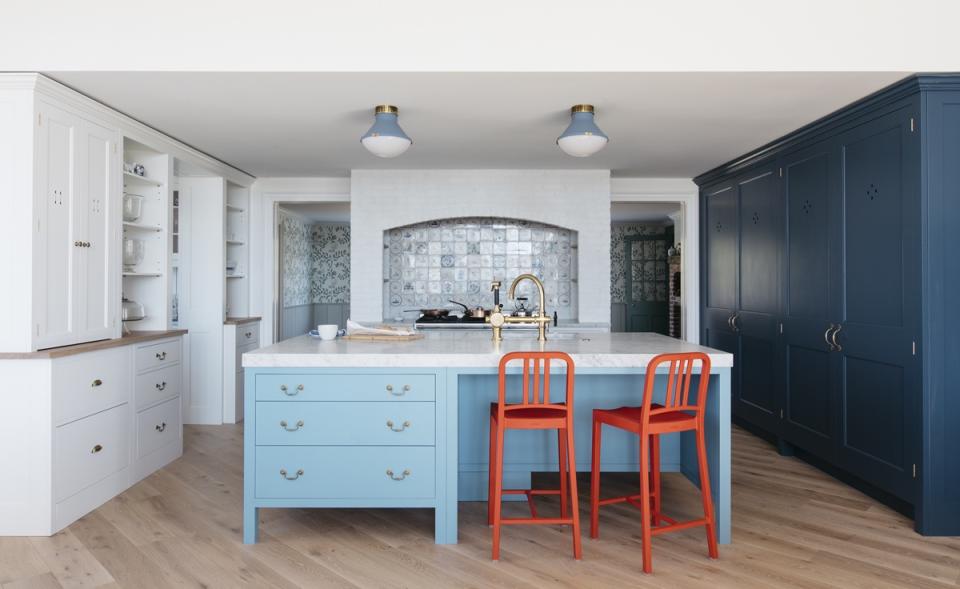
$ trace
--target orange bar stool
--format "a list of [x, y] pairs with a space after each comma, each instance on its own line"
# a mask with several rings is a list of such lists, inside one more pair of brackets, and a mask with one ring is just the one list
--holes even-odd
[[[503, 356], [499, 364], [498, 403], [491, 403], [490, 418], [490, 443], [488, 505], [488, 524], [493, 526], [492, 559], [499, 561], [501, 529], [502, 525], [563, 524], [572, 525], [574, 558], [581, 559], [581, 546], [573, 426], [574, 362], [570, 356], [561, 352], [512, 352]], [[545, 430], [557, 429], [558, 433], [560, 485], [559, 490], [503, 490], [504, 433], [508, 429]], [[566, 363], [566, 400], [562, 403], [550, 403], [550, 360], [558, 360]], [[522, 401], [518, 403], [506, 403], [506, 370], [511, 361], [523, 361]], [[524, 494], [532, 515], [528, 518], [504, 518], [500, 515], [503, 494]], [[560, 495], [561, 513], [559, 518], [538, 517], [533, 497], [537, 495]]]
[[[690, 385], [695, 365], [699, 361], [701, 375], [709, 375], [711, 365], [709, 357], [701, 352], [657, 355], [648, 363], [641, 407], [622, 407], [610, 410], [594, 409], [593, 416], [590, 537], [597, 538], [599, 530], [599, 506], [617, 503], [628, 502], [641, 509], [643, 571], [652, 573], [651, 539], [653, 535], [700, 526], [706, 527], [709, 558], [718, 558], [714, 513], [709, 481], [709, 472], [705, 440], [705, 409], [709, 377], [700, 377], [694, 405], [690, 403]], [[704, 518], [679, 523], [661, 513], [659, 435], [691, 430], [695, 432]], [[601, 433], [603, 425], [615, 427], [637, 434], [640, 439], [640, 494], [600, 500], [600, 469]], [[666, 397], [663, 405], [652, 403], [657, 367], [669, 362]]]

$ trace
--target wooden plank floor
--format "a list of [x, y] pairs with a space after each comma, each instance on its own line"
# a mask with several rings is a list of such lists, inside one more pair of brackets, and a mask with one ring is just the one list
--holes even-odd
[[[738, 587], [871, 587], [960, 587], [960, 538], [924, 538], [914, 533], [908, 520], [796, 459], [779, 457], [768, 444], [734, 428], [733, 487], [734, 545], [722, 546], [718, 562], [707, 559], [703, 530], [690, 530], [654, 538], [654, 575], [641, 573], [638, 511], [628, 506], [610, 506], [601, 511], [601, 539], [587, 539], [587, 502], [583, 500], [584, 561], [572, 561], [569, 530], [558, 527], [511, 527], [504, 530], [501, 563], [489, 561], [490, 533], [485, 521], [485, 503], [463, 503], [460, 508], [460, 545], [434, 546], [432, 510], [263, 510], [262, 542], [254, 546], [241, 545], [242, 463], [242, 429], [238, 426], [187, 426], [185, 433], [185, 456], [51, 538], [0, 538], [0, 584], [3, 588], [116, 587], [527, 587]], [[698, 502], [694, 487], [679, 475], [667, 474], [664, 485], [666, 511], [682, 517], [697, 515]], [[604, 494], [627, 491], [636, 476], [611, 475], [604, 478]], [[588, 476], [580, 480], [581, 497], [589, 497]], [[511, 503], [505, 513], [520, 513], [524, 505]], [[543, 516], [558, 511], [546, 498]], [[556, 476], [546, 474], [538, 482], [548, 486]]]

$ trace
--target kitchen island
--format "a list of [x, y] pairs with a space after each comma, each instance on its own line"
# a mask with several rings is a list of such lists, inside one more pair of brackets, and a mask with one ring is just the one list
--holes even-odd
[[[574, 400], [577, 471], [590, 471], [591, 409], [641, 404], [646, 363], [657, 354], [697, 351], [708, 353], [712, 362], [706, 420], [711, 482], [720, 543], [730, 542], [730, 380], [733, 355], [652, 333], [551, 333], [542, 345], [532, 333], [505, 333], [503, 342], [493, 343], [488, 332], [445, 332], [406, 342], [322, 341], [304, 335], [242, 355], [245, 374], [244, 491], [244, 543], [256, 543], [259, 508], [310, 507], [419, 507], [435, 509], [435, 541], [440, 544], [457, 543], [457, 501], [485, 501], [486, 495], [489, 404], [497, 399], [496, 377], [500, 358], [506, 352], [551, 350], [570, 353], [576, 365]], [[529, 488], [531, 472], [557, 470], [556, 436], [543, 431], [510, 432], [504, 463], [504, 488]], [[661, 445], [661, 470], [680, 472], [698, 484], [695, 442], [691, 433], [666, 436]], [[639, 445], [635, 436], [614, 429], [604, 432], [603, 471], [637, 471]], [[663, 396], [665, 387], [658, 386], [654, 401]]]

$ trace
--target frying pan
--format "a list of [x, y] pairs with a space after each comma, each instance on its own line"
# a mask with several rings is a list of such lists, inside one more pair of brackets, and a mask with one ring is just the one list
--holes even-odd
[[416, 311], [420, 313], [425, 317], [432, 318], [442, 318], [448, 316], [450, 312], [449, 309], [413, 309], [404, 311], [408, 312]]
[[478, 307], [471, 309], [466, 305], [460, 302], [451, 299], [449, 302], [464, 307], [464, 316], [480, 319], [484, 318], [487, 314], [487, 311], [482, 307]]

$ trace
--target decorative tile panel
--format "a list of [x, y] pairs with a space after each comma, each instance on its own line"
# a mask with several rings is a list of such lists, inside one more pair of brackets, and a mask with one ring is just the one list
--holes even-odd
[[[633, 289], [635, 299], [646, 301], [667, 301], [667, 278], [666, 249], [655, 246], [656, 242], [634, 242], [633, 267], [634, 282]], [[643, 224], [614, 224], [611, 228], [611, 303], [626, 303], [626, 253], [625, 248], [626, 238], [633, 236], [652, 235], [663, 235], [667, 231], [664, 225]]]
[[280, 215], [283, 235], [281, 258], [283, 273], [283, 307], [290, 307], [314, 303], [348, 303], [350, 299], [350, 226], [345, 224], [311, 224], [298, 217]]
[[[432, 221], [384, 231], [384, 317], [412, 319], [412, 314], [403, 315], [403, 310], [447, 306], [449, 298], [473, 307], [491, 308], [493, 301], [490, 285], [495, 279], [503, 282], [502, 299], [506, 311], [513, 311], [513, 302], [507, 301], [506, 292], [514, 277], [524, 273], [534, 274], [545, 283], [547, 313], [557, 310], [559, 318], [572, 319], [576, 317], [577, 232], [559, 227], [519, 220], [482, 217], [468, 217]], [[536, 305], [536, 289], [526, 281], [518, 289], [517, 296], [526, 296]]]

